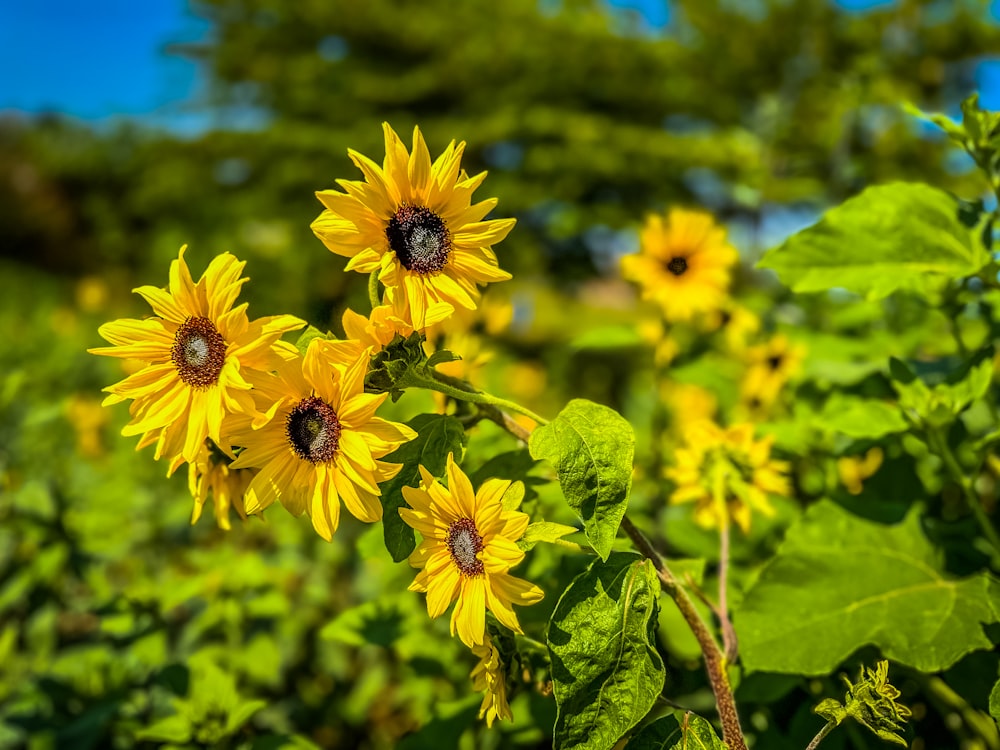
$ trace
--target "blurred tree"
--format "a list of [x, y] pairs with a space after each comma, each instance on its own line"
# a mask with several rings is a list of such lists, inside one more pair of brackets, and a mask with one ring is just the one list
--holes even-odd
[[474, 2], [379, 0], [199, 0], [191, 7], [215, 26], [209, 41], [174, 50], [202, 60], [213, 91], [206, 105], [221, 115], [250, 112], [263, 127], [249, 131], [212, 132], [188, 142], [126, 130], [102, 135], [57, 122], [0, 125], [0, 205], [4, 205], [5, 252], [57, 267], [98, 269], [110, 260], [159, 265], [187, 239], [209, 254], [225, 248], [262, 256], [276, 292], [321, 296], [311, 312], [329, 311], [343, 290], [307, 226], [320, 207], [311, 192], [359, 175], [345, 155], [348, 146], [380, 158], [380, 121], [387, 118], [401, 133], [419, 122], [435, 152], [453, 138], [468, 140], [467, 171], [492, 171], [481, 193], [500, 197], [499, 213], [517, 215], [522, 223], [500, 252], [505, 266], [519, 273], [546, 272], [565, 280], [586, 277], [617, 237], [613, 230], [635, 223], [644, 212], [674, 202], [697, 203], [755, 226], [771, 205], [806, 202], [812, 208], [840, 200], [871, 182], [917, 177], [972, 193], [969, 175], [946, 168], [943, 142], [931, 139], [895, 105], [907, 99], [931, 109], [947, 108], [973, 87], [975, 66], [1000, 46], [1000, 27], [989, 17], [988, 2], [897, 2], [856, 12], [822, 0], [680, 0], [670, 5], [671, 21], [663, 30], [645, 28], [637, 16], [594, 0]]

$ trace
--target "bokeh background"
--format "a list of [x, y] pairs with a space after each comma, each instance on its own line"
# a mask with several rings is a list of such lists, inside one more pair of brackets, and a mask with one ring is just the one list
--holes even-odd
[[[978, 89], [984, 106], [1000, 110], [1000, 3], [965, 1], [691, 0], [519, 0], [462, 2], [385, 0], [211, 0], [203, 3], [98, 1], [0, 4], [0, 747], [120, 748], [177, 745], [236, 747], [544, 747], [555, 709], [542, 697], [523, 695], [513, 707], [520, 721], [498, 733], [467, 729], [479, 705], [466, 680], [473, 663], [447, 639], [445, 623], [427, 623], [421, 598], [403, 592], [412, 572], [388, 559], [378, 530], [347, 522], [330, 545], [280, 510], [226, 533], [214, 527], [210, 513], [192, 528], [184, 471], [173, 478], [118, 433], [126, 408], [100, 409], [100, 388], [122, 377], [117, 364], [88, 355], [102, 321], [146, 313], [128, 291], [139, 284], [165, 284], [168, 262], [185, 242], [196, 274], [220, 251], [246, 259], [252, 316], [292, 313], [337, 332], [344, 307], [364, 308], [365, 280], [324, 249], [308, 228], [321, 208], [312, 193], [358, 175], [346, 155], [349, 147], [380, 159], [383, 119], [404, 135], [419, 123], [434, 154], [452, 139], [467, 140], [466, 170], [491, 172], [479, 195], [500, 198], [495, 216], [517, 216], [517, 229], [496, 250], [515, 278], [495, 293], [514, 307], [512, 321], [495, 332], [494, 357], [480, 383], [550, 415], [569, 397], [587, 397], [626, 410], [634, 399], [635, 340], [595, 346], [595, 329], [634, 318], [637, 293], [618, 277], [618, 260], [637, 247], [637, 229], [646, 213], [673, 205], [703, 206], [725, 223], [743, 258], [736, 282], [764, 306], [783, 305], [786, 292], [751, 266], [762, 251], [869, 184], [920, 179], [967, 196], [981, 193], [971, 162], [899, 106], [903, 102], [955, 114], [961, 98]], [[677, 680], [694, 707], [711, 708], [690, 653]], [[512, 444], [482, 426], [470, 446], [471, 467]], [[433, 402], [403, 400], [390, 415], [406, 419]], [[553, 562], [540, 555], [525, 574], [543, 581]], [[543, 621], [554, 600], [526, 617]]]

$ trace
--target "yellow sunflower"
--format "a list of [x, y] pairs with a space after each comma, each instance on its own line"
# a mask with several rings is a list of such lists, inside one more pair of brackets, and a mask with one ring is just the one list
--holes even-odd
[[417, 435], [409, 427], [376, 417], [375, 412], [389, 394], [364, 394], [364, 381], [370, 356], [369, 348], [357, 355], [355, 342], [339, 342], [316, 339], [311, 341], [304, 357], [288, 358], [274, 376], [254, 379], [254, 394], [269, 420], [257, 429], [249, 419], [234, 420], [230, 441], [244, 448], [230, 469], [260, 469], [245, 493], [245, 513], [256, 513], [278, 500], [295, 516], [307, 511], [316, 531], [328, 542], [338, 527], [341, 500], [354, 517], [366, 522], [378, 521], [382, 514], [380, 483], [394, 477], [402, 466], [378, 460]]
[[704, 420], [689, 426], [685, 433], [685, 444], [675, 452], [676, 465], [666, 470], [666, 475], [678, 485], [670, 498], [671, 503], [695, 502], [694, 519], [700, 525], [706, 527], [720, 526], [733, 521], [746, 534], [749, 530], [752, 510], [772, 516], [774, 511], [768, 498], [769, 494], [788, 496], [791, 491], [788, 475], [789, 462], [770, 459], [772, 437], [754, 440], [752, 424], [739, 424], [724, 429], [711, 421]]
[[483, 645], [472, 645], [472, 652], [480, 659], [470, 675], [474, 690], [485, 692], [479, 714], [480, 719], [485, 718], [489, 728], [497, 718], [513, 721], [513, 716], [508, 703], [505, 671], [499, 652], [490, 635], [486, 633]]
[[409, 337], [415, 331], [409, 322], [402, 320], [394, 315], [391, 307], [387, 305], [382, 305], [373, 309], [368, 318], [347, 308], [342, 317], [342, 326], [348, 339], [358, 342], [359, 347], [364, 348], [370, 347], [375, 351], [380, 350], [389, 344], [397, 334], [405, 338]]
[[640, 285], [642, 298], [658, 303], [665, 318], [671, 322], [690, 320], [694, 315], [719, 309], [726, 299], [730, 280], [730, 267], [739, 259], [736, 250], [727, 242], [725, 230], [717, 225], [708, 213], [674, 208], [665, 218], [655, 214], [648, 218], [640, 237], [640, 253], [622, 258], [623, 277]]
[[478, 285], [509, 279], [511, 275], [501, 270], [491, 246], [504, 239], [516, 222], [512, 219], [482, 221], [498, 202], [492, 198], [473, 204], [470, 198], [486, 177], [485, 171], [471, 178], [459, 166], [466, 143], [451, 143], [433, 164], [419, 127], [414, 129], [412, 155], [387, 123], [383, 124], [386, 156], [381, 167], [360, 153], [349, 149], [349, 157], [362, 172], [366, 181], [337, 180], [345, 192], [326, 190], [315, 193], [325, 209], [310, 227], [331, 252], [350, 258], [345, 269], [368, 273], [376, 270], [397, 317], [409, 322], [418, 331], [444, 319], [457, 308], [475, 309], [479, 295]]
[[288, 314], [249, 321], [245, 304], [232, 307], [247, 277], [240, 277], [245, 264], [226, 252], [214, 258], [198, 282], [194, 282], [184, 258], [185, 246], [171, 265], [168, 290], [145, 285], [134, 290], [150, 304], [156, 316], [144, 319], [121, 319], [101, 326], [98, 333], [113, 346], [88, 349], [91, 353], [141, 361], [146, 365], [115, 385], [109, 386], [105, 406], [133, 398], [130, 411], [134, 419], [121, 431], [124, 436], [141, 435], [140, 447], [156, 443], [156, 458], [168, 456], [168, 475], [185, 461], [194, 463], [208, 437], [221, 446], [222, 422], [228, 413], [255, 413], [246, 372], [270, 370], [280, 359], [276, 352], [280, 335], [304, 326], [304, 322]]
[[747, 370], [740, 386], [740, 402], [742, 407], [750, 417], [766, 412], [769, 407], [776, 402], [786, 385], [800, 370], [805, 354], [804, 346], [793, 343], [783, 334], [778, 334], [766, 342], [746, 349]]
[[231, 469], [231, 460], [226, 456], [213, 444], [206, 443], [195, 461], [189, 464], [188, 475], [189, 489], [194, 500], [194, 504], [191, 521], [192, 526], [199, 520], [208, 497], [212, 497], [217, 525], [224, 530], [230, 530], [229, 509], [234, 508], [241, 519], [246, 519], [243, 496], [256, 472], [251, 469]]
[[505, 480], [489, 479], [474, 493], [469, 480], [449, 454], [447, 461], [448, 488], [443, 487], [425, 468], [420, 467], [422, 480], [419, 488], [403, 487], [403, 495], [412, 508], [400, 508], [401, 518], [422, 535], [423, 540], [409, 558], [410, 565], [421, 569], [408, 589], [427, 593], [428, 614], [433, 618], [441, 616], [453, 601], [457, 601], [451, 619], [451, 630], [470, 648], [485, 643], [485, 612], [490, 610], [504, 626], [517, 633], [523, 632], [511, 605], [530, 605], [540, 600], [544, 593], [534, 584], [510, 575], [508, 571], [523, 560], [524, 554], [515, 543], [525, 532], [529, 521], [527, 514], [503, 508], [502, 499], [511, 482]]

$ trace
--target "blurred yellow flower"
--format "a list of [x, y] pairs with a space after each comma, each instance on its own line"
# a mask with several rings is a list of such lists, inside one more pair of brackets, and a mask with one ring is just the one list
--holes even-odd
[[880, 467], [883, 460], [883, 450], [878, 446], [874, 446], [863, 455], [839, 457], [837, 461], [837, 468], [840, 479], [850, 494], [855, 495], [860, 494], [863, 488], [863, 481], [873, 476]]
[[670, 416], [670, 428], [674, 433], [683, 434], [689, 425], [706, 420], [711, 420], [715, 417], [718, 407], [718, 401], [714, 394], [702, 387], [695, 384], [677, 382], [669, 380], [663, 380], [660, 385], [660, 394]]
[[185, 246], [171, 265], [169, 289], [145, 286], [135, 289], [151, 306], [156, 316], [144, 319], [123, 319], [100, 326], [99, 334], [114, 346], [91, 348], [90, 353], [144, 361], [144, 367], [106, 390], [105, 406], [131, 399], [132, 421], [122, 429], [123, 436], [142, 435], [140, 446], [156, 443], [155, 457], [168, 456], [168, 475], [182, 463], [195, 461], [208, 436], [222, 447], [222, 422], [228, 413], [255, 413], [246, 374], [253, 370], [270, 371], [280, 359], [274, 349], [281, 334], [303, 327], [305, 322], [287, 314], [250, 321], [246, 314], [246, 304], [232, 307], [247, 277], [240, 277], [245, 264], [226, 252], [214, 258], [198, 282], [194, 282], [184, 258]]
[[263, 426], [255, 427], [249, 418], [234, 420], [230, 441], [245, 448], [229, 469], [260, 468], [245, 494], [245, 512], [253, 515], [278, 500], [296, 517], [307, 511], [318, 534], [329, 541], [339, 525], [340, 501], [358, 519], [370, 523], [382, 518], [379, 483], [394, 477], [402, 466], [378, 460], [417, 435], [409, 427], [376, 417], [375, 412], [389, 394], [364, 394], [364, 381], [371, 351], [366, 349], [357, 357], [355, 343], [314, 339], [309, 345], [304, 358], [293, 357], [282, 364], [277, 375], [254, 379], [254, 395], [270, 419]]
[[675, 208], [667, 216], [653, 215], [648, 218], [640, 237], [640, 253], [622, 258], [623, 277], [640, 285], [642, 298], [658, 303], [665, 319], [672, 322], [690, 320], [694, 315], [719, 309], [727, 298], [731, 266], [739, 259], [736, 250], [727, 242], [725, 230], [717, 225], [708, 213]]
[[759, 414], [775, 403], [786, 384], [800, 371], [806, 351], [802, 345], [790, 342], [785, 334], [778, 334], [766, 342], [746, 349], [747, 369], [740, 386], [740, 403], [750, 415]]
[[76, 433], [77, 441], [77, 449], [81, 455], [93, 458], [101, 456], [104, 452], [103, 429], [109, 420], [107, 410], [103, 409], [100, 400], [81, 394], [73, 394], [66, 403], [66, 416]]
[[684, 446], [675, 452], [676, 466], [667, 469], [666, 474], [677, 486], [670, 499], [671, 503], [695, 502], [694, 519], [700, 525], [706, 527], [720, 526], [733, 521], [745, 534], [749, 531], [752, 511], [756, 510], [770, 516], [774, 512], [768, 498], [768, 494], [789, 495], [791, 491], [788, 477], [789, 463], [770, 458], [772, 438], [753, 440], [754, 425], [741, 423], [724, 429], [710, 420], [692, 423], [685, 432]]
[[540, 601], [544, 593], [534, 584], [510, 575], [508, 571], [523, 560], [525, 554], [516, 544], [528, 526], [528, 514], [503, 508], [502, 499], [511, 482], [507, 480], [488, 479], [475, 494], [471, 484], [450, 453], [447, 462], [448, 489], [441, 485], [423, 466], [419, 467], [422, 479], [419, 488], [403, 487], [403, 495], [412, 508], [400, 508], [400, 517], [423, 536], [423, 540], [409, 558], [410, 565], [420, 569], [409, 589], [427, 593], [428, 614], [432, 619], [441, 616], [452, 602], [457, 601], [451, 619], [451, 630], [470, 648], [485, 644], [485, 612], [490, 610], [502, 624], [517, 633], [522, 632], [512, 605], [529, 605]]
[[761, 322], [759, 317], [750, 310], [730, 298], [724, 304], [721, 308], [710, 315], [706, 321], [706, 328], [712, 331], [721, 330], [726, 348], [730, 352], [739, 354], [744, 352], [747, 348], [749, 339], [760, 330]]
[[337, 180], [346, 193], [333, 190], [318, 191], [316, 195], [326, 208], [310, 227], [331, 252], [350, 258], [345, 269], [368, 273], [376, 270], [396, 315], [422, 333], [427, 327], [446, 318], [457, 308], [475, 309], [479, 295], [478, 285], [509, 279], [511, 274], [501, 270], [491, 246], [505, 238], [516, 222], [512, 219], [482, 221], [498, 202], [494, 198], [471, 204], [471, 196], [487, 176], [485, 172], [470, 178], [459, 166], [466, 143], [451, 143], [433, 164], [419, 127], [414, 129], [412, 155], [390, 126], [383, 123], [386, 156], [381, 166], [359, 153], [349, 149], [349, 156], [365, 177], [365, 181]]
[[514, 721], [507, 699], [506, 674], [498, 651], [490, 635], [486, 633], [483, 644], [472, 646], [472, 651], [480, 660], [470, 675], [474, 690], [485, 692], [480, 709], [479, 718], [486, 718], [487, 725], [491, 728], [496, 718]]
[[76, 299], [78, 307], [85, 312], [91, 313], [101, 310], [107, 303], [109, 296], [108, 284], [101, 277], [95, 276], [87, 276], [80, 279], [76, 286]]
[[194, 504], [191, 521], [192, 526], [199, 520], [208, 497], [212, 497], [216, 522], [219, 527], [225, 530], [230, 530], [229, 509], [234, 508], [241, 519], [246, 519], [243, 496], [253, 478], [258, 471], [254, 469], [233, 469], [229, 458], [213, 444], [206, 443], [194, 462], [189, 463], [188, 474], [189, 489], [194, 500]]

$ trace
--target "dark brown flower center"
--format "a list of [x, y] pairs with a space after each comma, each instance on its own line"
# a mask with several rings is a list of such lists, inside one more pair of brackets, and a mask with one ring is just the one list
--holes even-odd
[[475, 577], [483, 574], [484, 570], [483, 562], [476, 555], [483, 550], [484, 546], [482, 537], [479, 533], [473, 520], [468, 518], [462, 518], [452, 523], [449, 528], [446, 543], [453, 560], [464, 576]]
[[320, 463], [332, 460], [338, 451], [341, 432], [341, 425], [334, 409], [319, 397], [311, 396], [302, 399], [290, 412], [286, 421], [286, 433], [290, 446], [299, 457], [312, 463]]
[[767, 359], [767, 364], [769, 368], [773, 371], [778, 370], [781, 366], [783, 362], [783, 356], [779, 354], [780, 355], [773, 355]]
[[688, 263], [686, 258], [681, 256], [677, 256], [670, 259], [670, 261], [666, 264], [667, 270], [676, 276], [679, 276], [686, 272], [688, 268]]
[[171, 358], [182, 381], [191, 387], [203, 388], [216, 384], [225, 362], [227, 343], [209, 318], [191, 316], [177, 330], [171, 353]]
[[450, 232], [441, 217], [426, 207], [409, 205], [402, 205], [390, 220], [385, 231], [390, 247], [406, 270], [421, 274], [437, 273], [447, 264], [452, 245]]

